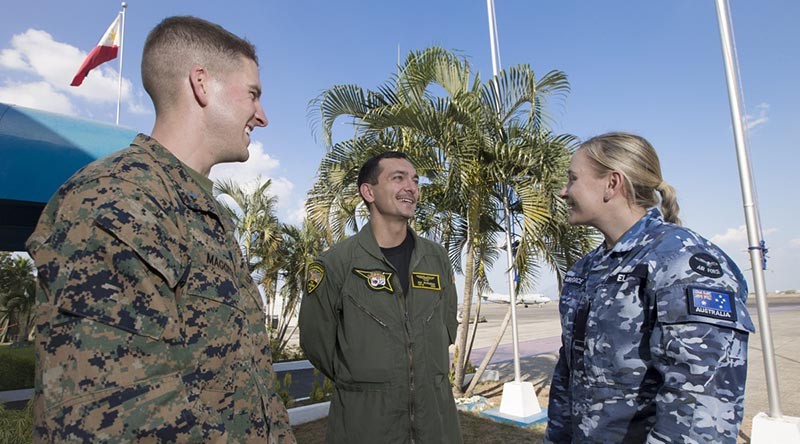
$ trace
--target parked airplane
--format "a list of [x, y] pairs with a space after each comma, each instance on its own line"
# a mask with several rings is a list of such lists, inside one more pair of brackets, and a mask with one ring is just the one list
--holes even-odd
[[[532, 304], [539, 307], [551, 301], [550, 298], [538, 293], [529, 293], [525, 294], [520, 294], [516, 296], [516, 301], [517, 305], [522, 305], [526, 308]], [[484, 302], [509, 304], [510, 300], [509, 295], [496, 293], [488, 293], [481, 296]]]

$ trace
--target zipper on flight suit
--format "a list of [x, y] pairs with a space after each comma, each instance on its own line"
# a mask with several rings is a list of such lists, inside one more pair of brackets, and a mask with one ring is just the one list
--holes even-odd
[[403, 311], [404, 324], [406, 336], [406, 346], [409, 362], [409, 400], [408, 404], [410, 425], [409, 430], [409, 437], [411, 444], [415, 443], [414, 425], [415, 423], [415, 408], [414, 410], [415, 400], [414, 373], [413, 346], [413, 335], [412, 326], [409, 314], [409, 307], [410, 303], [408, 294], [403, 294], [401, 298], [401, 304]]

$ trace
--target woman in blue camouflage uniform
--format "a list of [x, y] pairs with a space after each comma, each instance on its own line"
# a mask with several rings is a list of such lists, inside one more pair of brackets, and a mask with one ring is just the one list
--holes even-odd
[[626, 133], [608, 133], [583, 142], [571, 161], [568, 182], [561, 192], [569, 207], [569, 223], [596, 227], [606, 240], [572, 267], [565, 277], [559, 306], [562, 322], [562, 345], [551, 385], [546, 443], [652, 443], [693, 442], [735, 443], [743, 412], [748, 333], [755, 331], [745, 306], [747, 294], [746, 281], [736, 264], [719, 248], [692, 231], [680, 226], [675, 190], [663, 180], [657, 153], [644, 138]]

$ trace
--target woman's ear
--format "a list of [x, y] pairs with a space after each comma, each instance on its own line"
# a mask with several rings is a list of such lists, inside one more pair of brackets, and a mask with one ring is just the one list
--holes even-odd
[[608, 175], [605, 192], [604, 193], [604, 202], [609, 201], [613, 196], [620, 195], [624, 197], [625, 190], [623, 184], [624, 180], [624, 176], [618, 171], [611, 171]]

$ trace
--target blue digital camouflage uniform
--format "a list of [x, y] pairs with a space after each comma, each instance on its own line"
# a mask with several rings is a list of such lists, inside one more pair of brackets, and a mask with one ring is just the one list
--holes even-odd
[[456, 332], [457, 295], [448, 258], [442, 247], [409, 231], [416, 241], [411, 257], [408, 294], [404, 296], [396, 271], [382, 253], [374, 237], [371, 224], [367, 224], [355, 235], [327, 250], [309, 267], [307, 291], [303, 298], [299, 317], [300, 343], [311, 363], [336, 384], [328, 421], [327, 442], [339, 444], [454, 444], [462, 442], [457, 413], [448, 377], [449, 367], [448, 346], [453, 342]]
[[37, 265], [40, 290], [37, 295], [36, 375], [34, 401], [34, 442], [227, 442], [294, 443], [286, 410], [273, 389], [274, 374], [259, 293], [242, 258], [230, 219], [181, 162], [149, 136], [139, 134], [129, 148], [88, 165], [63, 184], [46, 207], [27, 246]]
[[566, 275], [559, 305], [562, 322], [562, 343], [550, 390], [549, 419], [545, 443], [735, 443], [743, 413], [748, 333], [755, 330], [745, 306], [747, 294], [746, 281], [733, 261], [717, 247], [690, 230], [664, 222], [659, 210], [653, 207], [608, 251], [603, 244], [575, 264]]

